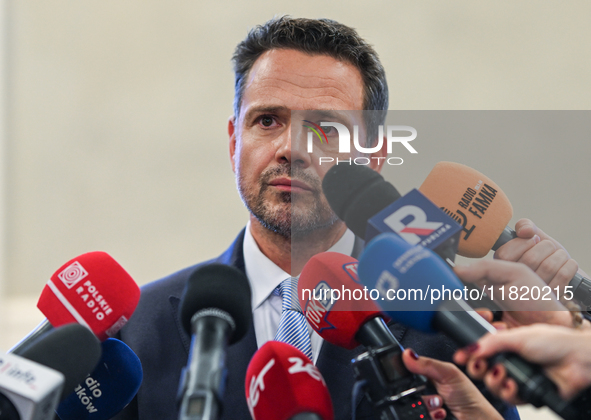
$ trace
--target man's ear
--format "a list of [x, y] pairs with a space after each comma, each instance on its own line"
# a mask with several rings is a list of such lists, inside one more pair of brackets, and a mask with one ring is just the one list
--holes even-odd
[[229, 151], [232, 169], [234, 173], [236, 170], [235, 164], [236, 142], [236, 120], [234, 115], [231, 115], [228, 120], [228, 127], [227, 127], [229, 138]]
[[[382, 143], [383, 146], [378, 151], [371, 154], [370, 157], [370, 167], [374, 170], [379, 173], [382, 169], [385, 161], [387, 157], [387, 149], [386, 136], [384, 136]], [[372, 159], [375, 157], [377, 159]]]

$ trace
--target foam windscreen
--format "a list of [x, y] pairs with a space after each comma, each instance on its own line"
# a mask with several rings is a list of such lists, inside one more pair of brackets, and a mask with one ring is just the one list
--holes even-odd
[[317, 415], [323, 420], [332, 420], [334, 416], [332, 404], [329, 392], [320, 372], [301, 351], [286, 343], [274, 341], [268, 341], [255, 354], [249, 364], [246, 375], [245, 388], [247, 402], [254, 420], [289, 420], [298, 414], [305, 413], [313, 413]]
[[[432, 323], [435, 313], [444, 300], [439, 292], [444, 288], [449, 291], [449, 297], [453, 290], [465, 288], [445, 262], [432, 251], [419, 245], [413, 246], [395, 234], [389, 233], [384, 233], [370, 241], [360, 258], [358, 271], [360, 280], [367, 288], [379, 291], [380, 295], [376, 302], [380, 308], [396, 321], [422, 331], [435, 333]], [[438, 295], [440, 299], [432, 299]]]
[[127, 322], [133, 313], [139, 301], [140, 293], [139, 287], [127, 272], [107, 253], [98, 251], [83, 254], [67, 262], [55, 272], [44, 288], [38, 302], [38, 307], [50, 323], [55, 327], [75, 322], [90, 328], [101, 341], [115, 335]]
[[66, 377], [62, 396], [66, 396], [73, 392], [76, 386], [95, 369], [102, 353], [100, 343], [95, 335], [87, 328], [73, 323], [56, 328], [39, 337], [18, 352], [18, 355], [48, 367], [62, 373]]
[[298, 295], [300, 303], [308, 322], [320, 336], [332, 344], [351, 350], [361, 344], [354, 337], [363, 324], [374, 317], [382, 316], [380, 310], [363, 289], [363, 285], [359, 282], [357, 274], [358, 262], [355, 258], [333, 252], [325, 252], [313, 256], [307, 263], [301, 273], [298, 284]]
[[464, 229], [460, 236], [458, 254], [466, 257], [477, 258], [485, 256], [491, 249], [511, 219], [513, 212], [512, 207], [507, 197], [497, 184], [481, 173], [465, 165], [451, 162], [438, 162], [419, 189], [422, 193], [461, 225]]
[[191, 336], [191, 319], [196, 312], [205, 309], [215, 308], [227, 312], [235, 322], [236, 327], [229, 344], [239, 341], [246, 333], [250, 325], [252, 316], [251, 303], [251, 294], [249, 282], [244, 273], [233, 267], [217, 263], [213, 263], [198, 267], [190, 276], [183, 294], [180, 310], [180, 317], [184, 328]]
[[343, 164], [335, 165], [326, 173], [322, 184], [324, 193], [331, 207], [338, 217], [346, 223], [347, 227], [360, 237], [365, 237], [367, 222], [370, 218], [398, 199], [400, 195], [394, 186], [386, 181], [378, 172], [364, 166]]
[[102, 357], [95, 370], [78, 385], [73, 392], [61, 403], [56, 411], [61, 420], [108, 420], [121, 411], [128, 405], [136, 394], [141, 384], [143, 376], [142, 368], [139, 358], [127, 345], [119, 340], [111, 338], [102, 343]]

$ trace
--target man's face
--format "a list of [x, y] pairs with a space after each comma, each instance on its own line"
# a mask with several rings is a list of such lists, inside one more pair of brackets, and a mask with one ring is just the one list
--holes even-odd
[[254, 63], [246, 82], [238, 119], [229, 121], [230, 153], [240, 195], [250, 212], [267, 228], [287, 238], [294, 237], [334, 223], [337, 219], [322, 193], [321, 182], [330, 165], [319, 166], [318, 159], [307, 153], [306, 144], [300, 137], [292, 139], [292, 134], [299, 132], [292, 129], [291, 110], [361, 110], [363, 103], [363, 84], [360, 72], [353, 66], [325, 55], [310, 55], [293, 50], [275, 49], [265, 53]]

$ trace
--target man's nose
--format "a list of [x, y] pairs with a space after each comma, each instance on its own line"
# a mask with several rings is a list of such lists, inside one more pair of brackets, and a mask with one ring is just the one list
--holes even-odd
[[297, 165], [301, 167], [308, 167], [311, 162], [310, 156], [307, 151], [307, 141], [306, 132], [298, 125], [290, 124], [289, 129], [285, 131], [279, 140], [280, 142], [276, 154], [276, 160], [281, 163], [289, 162], [292, 165]]

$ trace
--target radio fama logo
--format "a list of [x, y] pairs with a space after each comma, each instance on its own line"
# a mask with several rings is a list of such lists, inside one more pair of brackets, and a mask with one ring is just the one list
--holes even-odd
[[79, 262], [75, 261], [63, 270], [58, 274], [58, 278], [63, 282], [68, 289], [72, 289], [78, 282], [86, 277], [89, 274]]

